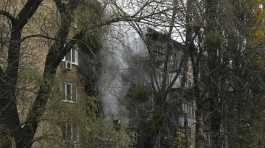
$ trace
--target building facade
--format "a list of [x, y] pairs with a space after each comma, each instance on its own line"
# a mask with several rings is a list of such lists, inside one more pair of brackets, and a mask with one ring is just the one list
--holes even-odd
[[[41, 120], [35, 135], [33, 146], [35, 148], [45, 147], [60, 148], [77, 148], [82, 147], [82, 143], [79, 122], [77, 119], [79, 115], [77, 111], [81, 110], [84, 105], [84, 102], [90, 99], [88, 91], [89, 89], [86, 85], [87, 80], [85, 79], [88, 77], [83, 75], [87, 73], [80, 67], [80, 63], [85, 63], [89, 56], [87, 53], [81, 52], [81, 49], [76, 45], [64, 58], [57, 69], [55, 82], [50, 95], [46, 109], [46, 111]], [[17, 106], [21, 122], [25, 121], [31, 106], [38, 92], [44, 69], [46, 57], [50, 46], [52, 45], [53, 41], [42, 38], [30, 38], [23, 41], [21, 49], [18, 84], [17, 91]], [[37, 12], [25, 27], [23, 34], [24, 36], [35, 34], [44, 31], [51, 36], [55, 35], [58, 28], [58, 14], [54, 2], [51, 0], [43, 2]], [[0, 16], [0, 46], [0, 65], [4, 68], [6, 67], [9, 32], [9, 25], [4, 17]], [[6, 7], [7, 10], [15, 14], [24, 5], [23, 1], [17, 1], [13, 1], [7, 2]]]
[[[181, 65], [182, 60], [186, 47], [182, 44], [172, 39], [169, 40], [167, 35], [159, 32], [149, 28], [146, 35], [147, 39], [147, 43], [149, 47], [150, 53], [153, 59], [152, 61], [155, 65], [155, 70], [158, 77], [163, 77], [164, 73], [163, 69], [165, 65], [165, 61], [167, 60], [168, 67], [167, 82], [169, 84], [173, 81], [176, 76], [178, 76], [178, 78], [174, 83], [170, 89], [167, 101], [168, 107], [168, 111], [169, 121], [167, 126], [169, 129], [164, 131], [164, 135], [170, 137], [170, 136], [174, 137], [178, 139], [175, 145], [179, 147], [184, 147], [195, 148], [195, 125], [196, 127], [195, 118], [196, 103], [192, 96], [192, 70], [190, 61], [187, 64], [186, 69], [182, 68]], [[162, 78], [157, 78], [159, 82], [157, 83], [161, 83]], [[171, 140], [163, 140], [167, 143]], [[173, 138], [171, 142], [176, 139]], [[164, 136], [162, 134], [161, 138]]]

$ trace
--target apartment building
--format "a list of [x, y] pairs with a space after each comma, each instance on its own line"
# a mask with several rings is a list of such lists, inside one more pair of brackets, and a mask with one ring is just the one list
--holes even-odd
[[[36, 133], [33, 145], [34, 148], [46, 147], [50, 147], [54, 148], [58, 147], [71, 148], [77, 148], [81, 147], [81, 135], [78, 121], [75, 121], [76, 118], [73, 110], [79, 108], [83, 105], [83, 101], [89, 99], [87, 81], [87, 75], [86, 70], [90, 68], [90, 65], [86, 65], [89, 55], [83, 51], [76, 45], [65, 57], [60, 64], [57, 70], [55, 83], [48, 102], [47, 110], [43, 116], [43, 121], [41, 121]], [[52, 41], [42, 38], [31, 38], [22, 42], [21, 58], [19, 70], [18, 94], [17, 106], [19, 113], [20, 119], [22, 122], [25, 120], [31, 106], [37, 94], [45, 63], [45, 59]], [[24, 34], [26, 35], [37, 34], [43, 30], [40, 29], [45, 29], [50, 36], [54, 35], [58, 24], [58, 22], [54, 21], [58, 15], [55, 8], [54, 2], [50, 0], [43, 2], [37, 12], [30, 21], [32, 21], [25, 27]], [[1, 43], [0, 52], [0, 65], [4, 68], [6, 64], [8, 42], [8, 30], [9, 28], [4, 17], [0, 17], [0, 39]], [[10, 3], [10, 10], [12, 13], [15, 9], [19, 10], [21, 6], [24, 6], [22, 0], [17, 3], [14, 0], [14, 3]], [[83, 66], [88, 66], [84, 69], [80, 68], [81, 64]]]
[[[43, 115], [44, 122], [40, 124], [39, 130], [36, 134], [36, 139], [45, 135], [52, 135], [52, 137], [48, 136], [47, 140], [45, 139], [36, 142], [33, 147], [54, 147], [77, 148], [82, 147], [81, 135], [80, 131], [79, 118], [78, 120], [80, 109], [84, 108], [84, 102], [90, 99], [87, 91], [88, 89], [86, 85], [87, 80], [83, 76], [80, 71], [80, 67], [82, 64], [82, 60], [86, 55], [85, 53], [81, 53], [81, 49], [78, 48], [78, 46], [76, 46], [70, 50], [70, 51], [64, 58], [60, 64], [57, 70], [55, 83], [54, 85], [54, 89], [51, 93], [48, 104], [47, 108], [47, 112]], [[28, 102], [29, 101], [23, 100], [19, 107], [24, 110], [21, 113], [23, 119], [23, 115], [28, 108], [24, 107], [29, 107]], [[30, 98], [34, 97], [35, 94], [31, 94]], [[83, 57], [80, 58], [80, 53]], [[57, 139], [57, 142], [52, 142]], [[43, 68], [42, 66], [38, 68]]]

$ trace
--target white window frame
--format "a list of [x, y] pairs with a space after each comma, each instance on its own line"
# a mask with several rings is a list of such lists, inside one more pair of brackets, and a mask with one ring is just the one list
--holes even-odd
[[[74, 86], [73, 83], [69, 82], [64, 82], [64, 98], [63, 102], [74, 103], [76, 103], [78, 99], [78, 94], [77, 87], [72, 87]], [[68, 97], [69, 93], [68, 95], [67, 86], [69, 85], [70, 87], [70, 100]], [[75, 93], [72, 92], [75, 91]], [[75, 96], [72, 95], [75, 94]]]
[[263, 4], [259, 4], [259, 9], [263, 9], [264, 7], [264, 5]]
[[[70, 120], [71, 121], [67, 121], [63, 124], [65, 124], [64, 131], [65, 134], [63, 138], [65, 142], [69, 142], [73, 144], [75, 148], [78, 147], [80, 139], [80, 129], [78, 125], [79, 124], [77, 124]], [[69, 129], [70, 127], [70, 131]]]
[[183, 113], [189, 114], [189, 104], [187, 103], [182, 103], [182, 109]]
[[[78, 48], [74, 48], [76, 49], [71, 49], [71, 63], [78, 66], [79, 65], [78, 60]], [[75, 60], [74, 62], [73, 60], [73, 55]]]
[[[65, 62], [69, 62], [71, 64], [78, 66], [79, 65], [78, 58], [79, 58], [78, 55], [78, 48], [76, 47], [74, 48], [72, 48], [69, 52], [68, 54], [70, 54], [70, 60], [66, 60], [66, 56], [64, 57], [62, 61]], [[75, 60], [74, 62], [73, 60], [73, 56]]]

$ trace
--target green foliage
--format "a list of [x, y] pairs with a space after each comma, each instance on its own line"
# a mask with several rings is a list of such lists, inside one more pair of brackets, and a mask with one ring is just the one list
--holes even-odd
[[24, 84], [28, 84], [29, 85], [33, 83], [39, 84], [39, 83], [41, 80], [41, 78], [37, 71], [33, 68], [29, 68], [29, 67], [27, 68], [23, 68], [20, 72], [19, 78], [22, 82], [23, 81]]
[[186, 146], [184, 145], [190, 145], [190, 139], [187, 139], [185, 133], [185, 128], [179, 127], [176, 132], [176, 134], [174, 146], [175, 147], [177, 148], [181, 146], [184, 147]]
[[[133, 134], [124, 127], [122, 127], [118, 130], [112, 127], [112, 121], [107, 121], [101, 117], [97, 116], [96, 111], [97, 113], [98, 107], [98, 102], [97, 98], [93, 97], [82, 96], [78, 99], [78, 103], [66, 103], [62, 101], [64, 96], [57, 92], [62, 92], [59, 85], [53, 87], [50, 96], [50, 100], [49, 104], [47, 108], [47, 114], [42, 118], [53, 126], [43, 134], [49, 135], [53, 135], [42, 140], [42, 142], [51, 143], [57, 142], [63, 144], [62, 137], [60, 134], [56, 136], [52, 132], [57, 128], [61, 128], [64, 123], [68, 121], [73, 121], [78, 124], [79, 129], [80, 133], [80, 142], [82, 148], [118, 148], [116, 147], [128, 148], [133, 142], [130, 135]], [[60, 84], [60, 80], [56, 80], [55, 84]]]
[[264, 54], [262, 55], [256, 55], [255, 58], [255, 63], [258, 68], [262, 70], [265, 66], [265, 55]]
[[0, 147], [2, 148], [6, 147], [15, 148], [15, 146], [14, 139], [8, 134], [0, 134]]
[[208, 32], [206, 35], [206, 43], [211, 47], [219, 47], [224, 41], [224, 37], [221, 32], [220, 32], [210, 31], [212, 32]]
[[249, 40], [251, 45], [254, 46], [261, 43], [264, 44], [265, 34], [264, 30], [265, 28], [265, 23], [264, 19], [265, 15], [265, 10], [260, 8], [259, 9], [259, 5], [263, 2], [260, 0], [251, 0], [247, 3], [249, 4], [249, 9], [252, 10], [251, 13], [251, 17], [248, 24], [248, 39]]
[[2, 69], [2, 70], [6, 68], [2, 68], [5, 66], [4, 65], [0, 63], [0, 69]]
[[152, 94], [152, 90], [151, 89], [146, 87], [142, 85], [139, 85], [130, 90], [130, 97], [134, 100], [139, 102], [143, 102], [141, 103], [148, 101], [148, 100]]
[[85, 141], [84, 145], [87, 145], [84, 147], [91, 148], [107, 148], [105, 147], [112, 148], [118, 148], [116, 147], [128, 148], [133, 142], [130, 135], [126, 129], [124, 128], [119, 129], [121, 130], [116, 130], [108, 125], [111, 122], [98, 118], [96, 121], [85, 125], [82, 129], [83, 131], [82, 133], [85, 138], [84, 141]]
[[101, 48], [101, 38], [103, 31], [101, 25], [103, 17], [103, 11], [100, 4], [96, 1], [85, 1], [87, 2], [83, 2], [76, 11], [76, 26], [78, 30], [81, 30], [86, 32], [85, 38], [83, 39], [83, 43], [87, 46], [89, 46], [86, 48], [97, 49]]

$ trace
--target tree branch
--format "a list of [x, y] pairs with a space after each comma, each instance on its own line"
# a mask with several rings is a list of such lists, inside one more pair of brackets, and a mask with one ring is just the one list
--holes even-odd
[[3, 72], [4, 74], [4, 72], [1, 65], [0, 66], [0, 77]]
[[17, 20], [16, 19], [13, 15], [6, 11], [2, 10], [0, 10], [0, 15], [2, 15], [6, 17], [10, 20], [11, 20], [12, 24], [13, 23]]
[[77, 41], [81, 36], [82, 38], [82, 33], [80, 33], [76, 34], [67, 44], [67, 38], [69, 34], [70, 30], [70, 27], [73, 20], [72, 13], [73, 12], [75, 8], [74, 6], [70, 6], [71, 4], [72, 3], [68, 3], [68, 9], [65, 9], [66, 4], [61, 3], [61, 1], [57, 0], [55, 0], [57, 9], [58, 9], [61, 17], [61, 23], [60, 27], [55, 36], [56, 40], [57, 39], [49, 49], [48, 51], [48, 55], [46, 56], [46, 60], [43, 75], [43, 79], [41, 83], [40, 88], [37, 95], [35, 100], [32, 105], [30, 111], [27, 116], [26, 121], [27, 124], [23, 127], [22, 131], [29, 133], [27, 137], [23, 137], [23, 136], [17, 138], [20, 138], [22, 142], [21, 144], [27, 145], [31, 146], [32, 143], [31, 143], [38, 126], [41, 117], [44, 113], [48, 102], [49, 94], [51, 90], [54, 80], [56, 73], [57, 68], [61, 61], [63, 57], [67, 54]]
[[142, 20], [154, 17], [156, 15], [161, 14], [159, 13], [164, 13], [169, 11], [173, 9], [170, 8], [168, 9], [164, 9], [158, 12], [153, 13], [143, 16], [134, 16], [135, 14], [131, 16], [132, 15], [124, 15], [124, 14], [121, 16], [117, 17], [104, 21], [106, 22], [101, 22], [103, 23], [96, 25], [98, 26], [92, 26], [95, 27], [99, 27], [109, 25], [113, 23], [122, 22], [141, 22]]
[[[14, 90], [15, 88], [14, 86], [16, 85], [18, 76], [18, 69], [20, 56], [21, 36], [23, 28], [28, 21], [33, 15], [36, 11], [42, 1], [43, 0], [28, 0], [27, 2], [14, 20], [13, 19], [10, 35], [8, 51], [8, 64], [6, 70], [6, 75], [10, 76], [10, 77], [9, 81], [14, 85], [12, 89]], [[4, 11], [1, 12], [12, 18], [8, 13], [4, 13]]]
[[5, 74], [3, 69], [1, 65], [0, 66], [0, 79], [3, 78], [4, 74]]
[[33, 38], [43, 38], [51, 40], [59, 40], [57, 39], [56, 38], [41, 34], [32, 34], [34, 35], [29, 35], [22, 38], [21, 41], [22, 42], [23, 42], [28, 39]]
[[17, 17], [19, 25], [18, 23], [18, 26], [19, 28], [23, 28], [24, 26], [33, 15], [36, 11], [43, 0], [28, 0], [27, 2], [19, 13]]

